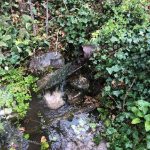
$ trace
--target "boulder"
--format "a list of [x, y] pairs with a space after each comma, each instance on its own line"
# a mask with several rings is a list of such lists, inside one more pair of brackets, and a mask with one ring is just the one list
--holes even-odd
[[49, 139], [51, 143], [51, 149], [54, 150], [58, 149], [65, 150], [107, 150], [106, 142], [104, 141], [100, 142], [99, 146], [98, 144], [97, 146], [93, 141], [94, 136], [98, 134], [102, 131], [103, 127], [101, 123], [96, 121], [94, 117], [92, 119], [89, 114], [85, 113], [81, 113], [81, 114], [74, 115], [72, 119], [66, 120], [68, 119], [62, 119], [57, 122], [53, 123], [51, 123], [48, 129], [49, 133]]
[[29, 68], [31, 71], [32, 72], [41, 72], [47, 70], [49, 68], [62, 68], [60, 67], [64, 66], [65, 62], [63, 57], [61, 53], [57, 52], [49, 52], [44, 54], [43, 54], [39, 56], [37, 56], [31, 59], [30, 63]]
[[84, 58], [88, 59], [89, 58], [90, 58], [96, 49], [96, 46], [92, 45], [84, 45], [82, 46], [84, 54]]
[[48, 74], [44, 77], [42, 77], [39, 81], [38, 79], [37, 83], [39, 90], [45, 89], [49, 89], [62, 82], [69, 76], [83, 67], [85, 65], [79, 65], [74, 62], [70, 62], [72, 63], [69, 63], [65, 65], [61, 68], [57, 70], [54, 72]]
[[65, 104], [65, 101], [63, 99], [63, 93], [60, 91], [57, 90], [55, 91], [51, 94], [50, 92], [46, 92], [44, 96], [44, 99], [47, 105], [50, 109], [57, 109], [61, 107]]

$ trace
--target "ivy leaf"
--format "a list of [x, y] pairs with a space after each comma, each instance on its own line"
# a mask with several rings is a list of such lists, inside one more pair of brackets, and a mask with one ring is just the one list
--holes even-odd
[[144, 117], [144, 115], [138, 108], [134, 107], [132, 107], [131, 110], [133, 113], [139, 117]]
[[113, 91], [113, 96], [114, 94], [117, 98], [118, 97], [120, 93], [119, 89], [118, 91]]
[[111, 88], [110, 86], [105, 86], [105, 91], [108, 92], [112, 89]]
[[106, 69], [110, 75], [114, 72], [117, 72], [121, 70], [121, 67], [119, 65], [115, 65], [110, 68], [107, 67]]
[[116, 37], [112, 36], [110, 40], [112, 43], [119, 41], [118, 40]]
[[150, 149], [150, 135], [147, 135], [146, 139], [147, 143], [147, 149]]
[[7, 43], [6, 43], [2, 41], [0, 41], [0, 47], [8, 47]]
[[3, 123], [0, 123], [0, 132], [2, 132], [4, 130]]
[[150, 131], [150, 121], [145, 121], [145, 129], [147, 132]]
[[133, 124], [137, 124], [141, 122], [140, 118], [134, 118], [131, 123]]
[[4, 42], [10, 40], [11, 38], [11, 36], [9, 35], [4, 35], [3, 34], [2, 39]]
[[27, 15], [23, 14], [25, 15], [22, 15], [23, 20], [26, 22], [32, 21], [31, 16]]
[[140, 101], [137, 101], [137, 104], [140, 110], [145, 114], [148, 112], [148, 107], [150, 107], [150, 103], [146, 101], [142, 100], [138, 100]]
[[121, 59], [125, 60], [126, 58], [126, 57], [125, 53], [124, 53], [120, 51], [116, 53], [115, 56], [116, 57], [121, 60]]
[[145, 115], [144, 117], [146, 121], [150, 121], [150, 114]]

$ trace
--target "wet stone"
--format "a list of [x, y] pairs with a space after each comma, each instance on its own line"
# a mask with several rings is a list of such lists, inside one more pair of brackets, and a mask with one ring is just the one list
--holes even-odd
[[48, 129], [49, 140], [52, 142], [51, 147], [52, 150], [60, 149], [63, 150], [107, 150], [106, 144], [104, 141], [102, 142], [98, 145], [96, 145], [93, 141], [94, 136], [100, 132], [101, 132], [103, 127], [101, 123], [96, 121], [94, 117], [89, 117], [89, 114], [83, 113], [76, 115], [70, 120], [63, 119], [50, 126]]
[[44, 77], [37, 81], [38, 88], [41, 90], [42, 89], [49, 89], [58, 84], [64, 81], [65, 79], [66, 81], [66, 78], [75, 72], [81, 69], [84, 66], [81, 66], [77, 64], [72, 62], [73, 63], [69, 63], [65, 65], [61, 68], [57, 70], [54, 72], [48, 74]]
[[69, 104], [74, 105], [74, 106], [79, 104], [82, 103], [83, 103], [83, 93], [81, 91], [73, 90], [74, 89], [70, 90], [68, 88], [65, 92], [68, 98], [67, 100]]
[[79, 90], [84, 90], [85, 91], [89, 89], [90, 83], [89, 85], [89, 80], [85, 77], [81, 75], [78, 76], [74, 78], [70, 78], [69, 82], [72, 87]]
[[14, 148], [16, 150], [26, 150], [28, 149], [29, 145], [28, 141], [23, 138], [23, 132], [22, 132], [18, 130], [14, 127], [13, 127], [9, 121], [4, 121], [3, 124], [3, 130], [1, 130], [0, 135], [0, 149], [3, 150], [3, 149], [5, 150]]

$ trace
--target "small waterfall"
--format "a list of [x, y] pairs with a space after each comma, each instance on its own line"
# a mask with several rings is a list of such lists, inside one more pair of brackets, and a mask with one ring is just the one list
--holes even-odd
[[62, 81], [62, 83], [60, 85], [60, 90], [63, 94], [64, 92], [64, 91], [66, 84], [66, 80]]

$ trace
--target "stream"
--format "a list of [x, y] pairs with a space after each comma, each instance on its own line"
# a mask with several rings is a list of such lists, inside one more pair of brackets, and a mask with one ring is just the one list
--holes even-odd
[[[23, 131], [10, 127], [12, 130], [10, 135], [6, 137], [0, 137], [7, 139], [9, 142], [0, 147], [2, 150], [9, 149], [9, 147], [13, 147], [17, 150], [41, 150], [41, 141], [43, 139], [48, 142], [49, 148], [43, 149], [42, 150], [107, 150], [106, 142], [103, 140], [98, 144], [94, 143], [93, 138], [98, 134], [103, 131], [104, 127], [102, 122], [99, 118], [99, 113], [98, 115], [97, 108], [101, 106], [97, 97], [101, 90], [103, 82], [100, 80], [91, 80], [89, 75], [91, 74], [85, 64], [84, 65], [80, 64], [70, 63], [65, 65], [64, 65], [62, 69], [59, 69], [54, 72], [55, 73], [49, 74], [45, 77], [42, 77], [38, 83], [40, 90], [38, 94], [32, 93], [32, 99], [29, 109], [25, 118], [21, 123], [21, 127], [24, 127]], [[22, 138], [23, 134], [29, 135], [29, 138], [27, 139]], [[11, 130], [6, 125], [5, 134]], [[57, 63], [53, 61], [53, 64], [59, 64]], [[36, 69], [40, 69], [37, 66]], [[59, 63], [64, 61], [59, 61]]]
[[[25, 128], [25, 133], [28, 133], [30, 136], [29, 141], [28, 150], [40, 150], [40, 146], [41, 137], [44, 136], [48, 142], [51, 150], [106, 150], [106, 144], [103, 140], [98, 146], [93, 142], [93, 138], [100, 132], [104, 129], [102, 122], [98, 118], [98, 114], [96, 109], [99, 105], [96, 99], [91, 96], [87, 95], [86, 87], [88, 83], [82, 84], [81, 87], [79, 83], [77, 89], [69, 84], [71, 83], [61, 83], [58, 87], [51, 90], [51, 95], [53, 95], [53, 90], [58, 92], [63, 93], [63, 98], [67, 100], [64, 105], [59, 108], [55, 110], [49, 108], [47, 104], [43, 99], [43, 93], [37, 96], [33, 94], [33, 99], [30, 105], [30, 108], [26, 117], [22, 124]], [[71, 77], [69, 82], [76, 81], [76, 73], [75, 76]]]

